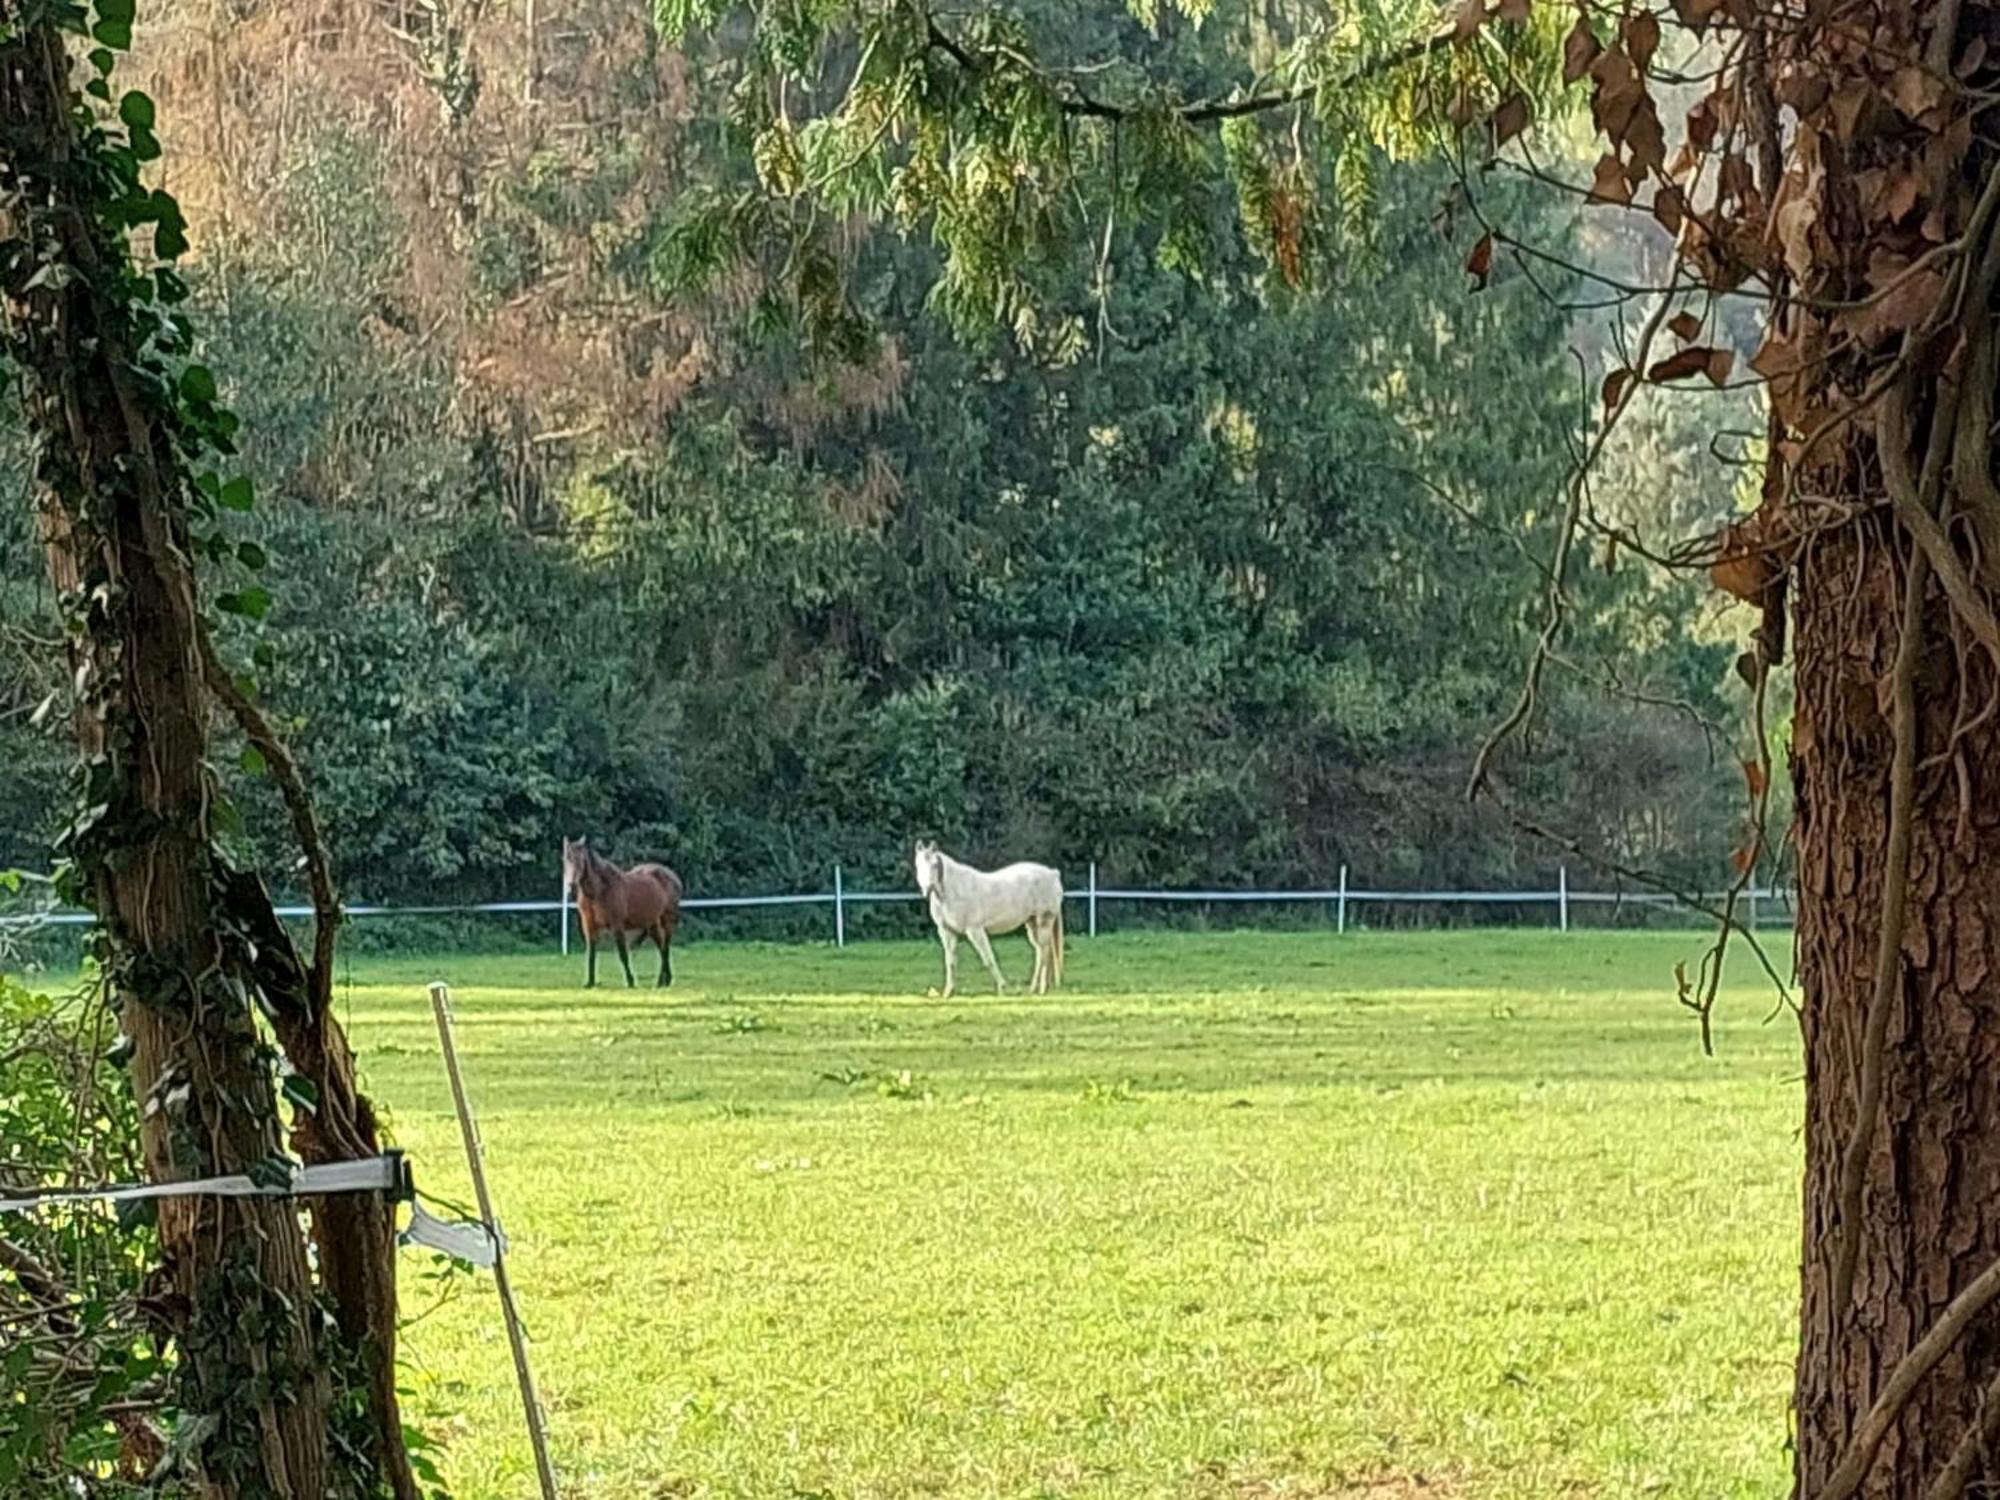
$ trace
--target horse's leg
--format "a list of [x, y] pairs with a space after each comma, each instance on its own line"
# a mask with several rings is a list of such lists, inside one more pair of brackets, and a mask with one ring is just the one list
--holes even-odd
[[656, 987], [669, 987], [672, 983], [672, 969], [670, 956], [671, 934], [663, 923], [656, 929], [655, 938], [659, 948], [661, 961]]
[[586, 933], [585, 938], [587, 957], [587, 971], [586, 988], [594, 988], [597, 982], [596, 973], [598, 950], [598, 939], [596, 933]]
[[1049, 936], [1045, 919], [1038, 917], [1027, 923], [1024, 930], [1034, 956], [1033, 970], [1030, 983], [1031, 992], [1037, 995], [1046, 994], [1048, 986], [1049, 962]]
[[615, 933], [615, 941], [628, 988], [637, 987], [631, 964], [629, 938], [622, 928]]
[[948, 999], [953, 995], [956, 979], [956, 961], [958, 933], [940, 925], [938, 931], [944, 955], [944, 982], [941, 998]]
[[968, 929], [967, 936], [995, 984], [996, 994], [1005, 994], [1005, 983], [986, 932], [981, 928], [974, 926]]

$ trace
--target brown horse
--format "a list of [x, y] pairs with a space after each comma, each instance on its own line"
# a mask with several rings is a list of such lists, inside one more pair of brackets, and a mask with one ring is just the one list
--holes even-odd
[[651, 938], [660, 949], [661, 963], [657, 985], [672, 985], [670, 947], [679, 919], [684, 884], [670, 868], [649, 862], [624, 871], [589, 847], [586, 839], [563, 842], [563, 872], [565, 885], [574, 891], [588, 954], [586, 987], [595, 987], [598, 942], [607, 933], [614, 939], [629, 988], [635, 985], [628, 943], [628, 933]]

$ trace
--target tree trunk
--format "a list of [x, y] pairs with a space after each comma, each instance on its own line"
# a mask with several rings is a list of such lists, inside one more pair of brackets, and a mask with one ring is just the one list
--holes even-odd
[[2000, 514], [1991, 461], [1995, 342], [1993, 292], [2000, 275], [2000, 189], [1994, 152], [1970, 125], [1981, 106], [1953, 80], [1989, 85], [1990, 4], [1929, 0], [1880, 9], [1836, 5], [1773, 37], [1766, 82], [1799, 116], [1770, 222], [1799, 301], [1778, 309], [1757, 366], [1771, 378], [1776, 463], [1761, 522], [1790, 537], [1797, 705], [1793, 746], [1806, 1094], [1801, 1340], [1796, 1389], [1798, 1495], [1950, 1500], [2000, 1489], [2000, 1317], [1990, 1310], [1936, 1339], [1938, 1363], [1904, 1362], [2000, 1253], [2000, 716], [1995, 715]]
[[[36, 488], [50, 575], [72, 630], [85, 809], [63, 840], [81, 895], [97, 911], [105, 970], [129, 1040], [148, 1174], [157, 1181], [254, 1171], [283, 1153], [270, 1059], [251, 1010], [254, 995], [320, 1098], [294, 1135], [308, 1161], [348, 1159], [377, 1149], [373, 1113], [354, 1085], [352, 1058], [325, 1005], [331, 933], [329, 880], [315, 976], [309, 980], [261, 885], [219, 856], [211, 823], [220, 795], [207, 766], [213, 668], [196, 602], [187, 456], [201, 449], [174, 407], [164, 368], [143, 348], [166, 335], [143, 279], [134, 283], [117, 223], [135, 187], [105, 166], [104, 143], [79, 130], [64, 35], [46, 14], [26, 20], [0, 0], [0, 321], [37, 446]], [[191, 1197], [160, 1202], [161, 1266], [151, 1304], [175, 1347], [187, 1453], [207, 1492], [316, 1499], [388, 1489], [404, 1500], [417, 1494], [404, 1451], [394, 1390], [395, 1301], [391, 1206], [370, 1194], [319, 1203], [320, 1268], [346, 1340], [361, 1353], [371, 1431], [335, 1434], [334, 1384], [351, 1378], [319, 1331], [318, 1300], [296, 1206], [285, 1200]]]
[[[66, 58], [55, 33], [33, 27], [0, 48], [6, 121], [34, 142], [1, 166], [0, 235], [29, 242], [82, 273], [53, 293], [7, 287], [15, 347], [32, 373], [27, 414], [41, 441], [38, 483], [51, 581], [67, 602], [82, 599], [89, 624], [78, 646], [77, 732], [92, 804], [69, 837], [69, 850], [102, 923], [107, 973], [132, 1050], [131, 1079], [144, 1108], [142, 1143], [149, 1176], [160, 1181], [253, 1170], [282, 1150], [276, 1099], [250, 1009], [242, 951], [221, 936], [208, 816], [213, 797], [206, 765], [208, 707], [194, 650], [195, 609], [184, 535], [162, 501], [153, 433], [127, 391], [121, 338], [107, 328], [90, 278], [104, 269], [75, 206], [36, 215], [30, 194], [44, 186], [40, 164], [72, 159]], [[289, 1202], [200, 1196], [160, 1202], [161, 1287], [153, 1302], [179, 1351], [182, 1407], [208, 1433], [191, 1454], [215, 1492], [317, 1497], [329, 1493], [326, 1383], [310, 1328], [314, 1292], [299, 1222]]]
[[[1841, 1235], [1841, 1157], [1856, 1127], [1861, 1061], [1882, 920], [1894, 737], [1878, 698], [1896, 655], [1903, 565], [1884, 526], [1814, 552], [1801, 574], [1794, 758], [1800, 886], [1798, 944], [1807, 1068], [1806, 1170], [1797, 1471], [1800, 1494], [1819, 1497], [1891, 1372], [1969, 1282], [2000, 1256], [2000, 802], [2000, 734], [1992, 724], [1965, 738], [1957, 756], [1917, 775], [1912, 825], [1907, 910], [1884, 1046], [1881, 1109], [1869, 1152], [1851, 1296], [1841, 1305], [1832, 1299]], [[1977, 1323], [1917, 1389], [1874, 1463], [1864, 1496], [1924, 1497], [1981, 1411], [2000, 1366], [2000, 1329]], [[1931, 599], [1923, 621], [1928, 642], [1915, 681], [1918, 759], [1949, 744], [1960, 690], [1942, 599]], [[1992, 692], [1993, 672], [1980, 669], [1974, 691]], [[2000, 1479], [2000, 1465], [1983, 1464], [1974, 1474]]]

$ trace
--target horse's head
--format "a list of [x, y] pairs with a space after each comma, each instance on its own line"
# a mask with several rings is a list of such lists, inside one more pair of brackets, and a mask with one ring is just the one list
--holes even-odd
[[587, 839], [572, 839], [565, 837], [562, 846], [562, 877], [566, 888], [575, 889], [581, 887], [583, 875], [588, 866], [588, 854]]
[[914, 866], [919, 891], [926, 895], [930, 894], [941, 880], [943, 856], [935, 843], [930, 841], [920, 841], [915, 845]]

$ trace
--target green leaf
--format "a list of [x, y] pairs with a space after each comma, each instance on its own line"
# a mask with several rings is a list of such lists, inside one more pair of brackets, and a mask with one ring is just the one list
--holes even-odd
[[88, 54], [88, 60], [94, 69], [101, 75], [109, 75], [115, 64], [115, 54], [108, 48], [100, 46], [92, 49]]
[[150, 97], [141, 91], [133, 90], [125, 94], [120, 101], [119, 114], [121, 121], [129, 128], [151, 131], [155, 124], [155, 106]]
[[120, 51], [129, 50], [132, 38], [132, 23], [128, 20], [121, 21], [103, 20], [92, 27], [91, 36], [106, 47]]
[[262, 571], [268, 565], [268, 556], [264, 548], [256, 542], [246, 541], [239, 544], [236, 549], [237, 560], [244, 566], [254, 571]]
[[184, 225], [177, 215], [173, 220], [161, 219], [155, 230], [155, 253], [160, 259], [171, 261], [179, 258], [189, 248]]
[[242, 512], [251, 510], [255, 503], [253, 482], [246, 476], [239, 475], [222, 484], [217, 497], [218, 503], [227, 509]]
[[224, 612], [255, 620], [262, 620], [268, 612], [271, 601], [269, 591], [260, 586], [253, 586], [241, 590], [223, 593], [217, 597], [216, 604]]
[[296, 1072], [288, 1072], [282, 1080], [281, 1090], [283, 1097], [304, 1113], [316, 1113], [318, 1098], [316, 1085], [308, 1078]]
[[240, 757], [241, 768], [247, 775], [263, 775], [268, 769], [268, 764], [262, 753], [254, 746], [245, 746]]
[[129, 133], [133, 155], [139, 162], [149, 162], [158, 159], [162, 153], [158, 139], [150, 129], [142, 126], [132, 126]]
[[180, 377], [180, 390], [183, 397], [192, 402], [203, 404], [213, 403], [217, 397], [217, 387], [213, 372], [204, 366], [196, 364], [188, 367]]

